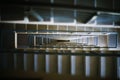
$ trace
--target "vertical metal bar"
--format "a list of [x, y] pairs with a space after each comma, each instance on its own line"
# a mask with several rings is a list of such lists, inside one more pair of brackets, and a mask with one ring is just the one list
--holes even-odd
[[42, 43], [42, 46], [44, 44], [43, 41], [43, 37], [41, 37], [42, 41], [41, 39]]
[[120, 57], [117, 57], [117, 78], [120, 79]]
[[101, 68], [100, 66], [101, 70], [100, 74], [101, 72], [101, 78], [105, 78], [106, 76], [106, 71], [105, 73], [106, 69], [106, 61], [105, 57], [101, 57], [100, 63], [101, 61]]
[[24, 71], [27, 71], [27, 55], [28, 54], [24, 53], [24, 59], [23, 57], [24, 61]]
[[34, 54], [34, 71], [37, 72], [38, 70], [38, 54]]
[[51, 16], [50, 20], [52, 20], [49, 22], [53, 23], [54, 21], [54, 11], [53, 13], [54, 9], [52, 7], [50, 11], [52, 12], [50, 12]]
[[86, 64], [85, 68], [87, 69], [85, 69], [86, 71], [85, 73], [87, 78], [88, 77], [90, 76], [90, 56], [86, 56], [85, 59], [85, 66]]
[[62, 55], [58, 55], [58, 74], [62, 74]]
[[36, 26], [36, 30], [37, 32], [35, 33], [38, 33], [38, 23]]
[[[75, 25], [77, 22], [76, 17], [77, 19], [77, 11], [78, 10], [74, 9], [74, 21]], [[77, 3], [77, 0], [74, 0], [74, 5], [78, 4]], [[76, 30], [77, 32], [77, 26], [75, 26]]]
[[[94, 7], [97, 8], [97, 0], [94, 0]], [[95, 24], [97, 24], [97, 17], [95, 20]]]
[[96, 9], [97, 5], [97, 0], [94, 0], [94, 6]]
[[34, 36], [34, 46], [36, 46], [36, 36]]
[[[78, 10], [74, 9], [74, 22], [76, 25], [77, 20], [76, 22], [77, 15], [77, 11]], [[77, 3], [77, 0], [74, 0], [74, 5], [78, 4]]]
[[[52, 12], [50, 12], [51, 16], [51, 21], [49, 21], [53, 23], [54, 21], [54, 14], [53, 9], [52, 7], [50, 11]], [[50, 1], [53, 5], [54, 1], [54, 0], [50, 0]]]
[[27, 22], [25, 25], [25, 32], [27, 33], [28, 32], [27, 29], [28, 25], [27, 27]]
[[77, 56], [71, 56], [71, 74], [74, 75], [75, 75], [76, 71], [76, 59], [75, 61], [76, 57]]
[[49, 65], [50, 61], [49, 63], [49, 56], [51, 55], [46, 55], [46, 72], [49, 73], [50, 72]]
[[69, 31], [68, 28], [70, 26], [67, 25], [66, 31]]
[[[75, 25], [77, 23], [76, 17], [77, 19], [77, 10], [74, 10], [74, 21]], [[75, 26], [75, 27], [76, 27], [77, 26]]]
[[15, 48], [17, 48], [17, 34], [18, 33], [14, 32], [15, 36]]

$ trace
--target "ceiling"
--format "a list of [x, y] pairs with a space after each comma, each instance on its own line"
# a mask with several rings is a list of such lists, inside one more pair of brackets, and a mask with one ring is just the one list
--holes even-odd
[[[30, 32], [36, 36], [36, 31], [38, 35], [38, 33], [41, 33], [41, 35], [37, 36], [37, 37], [41, 36], [42, 38], [58, 40], [64, 40], [62, 41], [70, 40], [74, 42], [74, 39], [76, 43], [76, 41], [80, 40], [87, 41], [84, 43], [94, 43], [94, 40], [92, 39], [96, 39], [96, 36], [100, 38], [101, 40], [100, 44], [102, 43], [102, 46], [107, 42], [102, 42], [102, 40], [107, 40], [106, 37], [110, 37], [109, 38], [109, 42], [108, 42], [110, 46], [114, 44], [116, 48], [116, 46], [117, 40], [117, 38], [115, 38], [116, 40], [112, 39], [111, 38], [112, 35], [116, 36], [116, 35], [118, 31], [116, 30], [119, 28], [120, 24], [120, 0], [18, 0], [20, 1], [14, 0], [8, 0], [7, 2], [5, 1], [0, 2], [0, 23], [5, 22], [9, 22], [7, 23], [13, 22], [10, 24], [1, 24], [3, 29], [4, 30], [8, 30], [9, 32], [9, 28], [13, 30], [10, 31], [16, 31], [16, 34], [26, 34], [26, 31]], [[110, 32], [116, 32], [115, 35]], [[104, 35], [105, 37], [101, 37], [101, 35]], [[11, 24], [13, 26], [10, 28]], [[19, 33], [19, 32], [23, 32], [24, 33]], [[105, 33], [103, 32], [107, 32], [107, 34]], [[51, 34], [46, 34], [49, 33]]]
[[1, 21], [9, 21], [20, 20], [24, 20], [26, 16], [30, 22], [50, 21], [58, 22], [69, 23], [76, 22], [78, 23], [93, 24], [96, 22], [97, 24], [101, 24], [114, 25], [112, 24], [119, 25], [120, 23], [120, 0], [85, 0], [65, 0], [67, 1], [61, 0], [22, 0], [18, 1], [14, 0], [8, 0], [8, 2], [4, 2], [4, 1], [0, 3], [1, 6], [0, 11]]

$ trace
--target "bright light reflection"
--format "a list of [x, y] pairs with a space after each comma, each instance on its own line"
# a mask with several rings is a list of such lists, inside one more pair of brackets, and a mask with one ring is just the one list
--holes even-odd
[[58, 26], [56, 25], [63, 26], [71, 26], [84, 27], [98, 27], [111, 28], [120, 28], [120, 26], [112, 25], [101, 25], [103, 24], [100, 25], [96, 24], [98, 25], [94, 24], [90, 24], [76, 23], [72, 22], [74, 23], [65, 23], [53, 22], [54, 23], [48, 22], [29, 22], [29, 21], [28, 17], [24, 17], [24, 21], [0, 21], [0, 23], [14, 23], [18, 24], [16, 23], [21, 24], [26, 24], [27, 21], [27, 24], [35, 24], [48, 25], [54, 25]]
[[27, 22], [28, 24], [29, 20], [27, 16], [26, 15], [24, 18], [24, 22]]

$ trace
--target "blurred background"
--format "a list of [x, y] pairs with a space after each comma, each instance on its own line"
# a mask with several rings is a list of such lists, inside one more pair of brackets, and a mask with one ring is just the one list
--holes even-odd
[[9, 79], [28, 79], [49, 80], [120, 80], [120, 0], [19, 0], [21, 1], [13, 0], [4, 1], [0, 1], [0, 59], [0, 74], [1, 72], [0, 78]]

